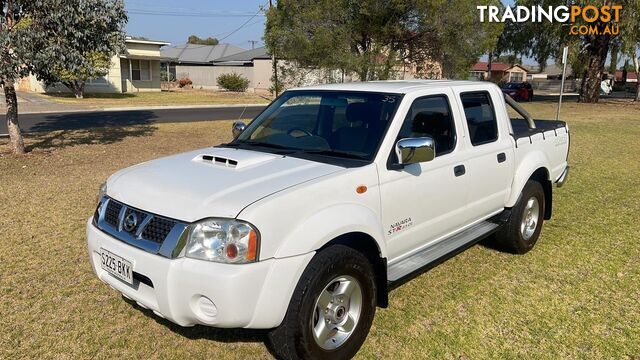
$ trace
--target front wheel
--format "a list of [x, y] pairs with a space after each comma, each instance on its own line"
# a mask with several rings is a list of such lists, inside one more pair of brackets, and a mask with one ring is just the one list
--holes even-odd
[[334, 245], [320, 252], [313, 258], [301, 277], [290, 302], [288, 310], [282, 324], [268, 335], [271, 350], [280, 358], [289, 359], [347, 359], [354, 356], [365, 340], [373, 320], [376, 308], [375, 298], [376, 290], [373, 268], [365, 256], [353, 249], [342, 245]]
[[520, 254], [524, 254], [532, 249], [539, 238], [543, 222], [545, 209], [545, 200], [544, 191], [542, 186], [538, 181], [529, 180], [525, 186], [516, 205], [513, 207], [510, 219], [496, 235], [496, 238], [501, 246], [510, 252]]

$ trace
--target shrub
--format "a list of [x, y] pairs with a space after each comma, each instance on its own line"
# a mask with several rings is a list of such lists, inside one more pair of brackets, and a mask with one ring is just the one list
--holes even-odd
[[249, 85], [249, 80], [245, 77], [241, 75], [234, 73], [224, 74], [220, 75], [217, 79], [217, 84], [222, 88], [229, 91], [238, 92], [245, 92]]
[[179, 84], [180, 88], [185, 88], [183, 87], [191, 86], [193, 83], [188, 77], [184, 77], [179, 80]]

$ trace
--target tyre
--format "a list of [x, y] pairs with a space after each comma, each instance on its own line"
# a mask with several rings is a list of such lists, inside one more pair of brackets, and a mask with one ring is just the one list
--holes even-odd
[[268, 345], [273, 354], [282, 359], [349, 359], [355, 355], [365, 340], [371, 326], [376, 311], [376, 287], [373, 267], [366, 257], [354, 249], [341, 245], [336, 245], [327, 248], [316, 254], [303, 273], [297, 285], [282, 324], [268, 334]]
[[518, 200], [517, 204], [513, 207], [511, 216], [509, 220], [496, 235], [497, 242], [507, 251], [518, 254], [524, 254], [532, 249], [539, 238], [544, 219], [545, 205], [545, 200], [544, 191], [542, 186], [538, 181], [529, 180], [526, 184]]

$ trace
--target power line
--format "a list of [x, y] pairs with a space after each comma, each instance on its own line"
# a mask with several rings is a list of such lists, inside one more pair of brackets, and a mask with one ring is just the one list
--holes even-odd
[[220, 39], [218, 40], [221, 41], [229, 37], [235, 33], [240, 30], [244, 27], [254, 18], [263, 11], [260, 9], [250, 18], [236, 29], [232, 31], [232, 32]]
[[258, 15], [260, 15], [260, 11], [256, 14], [245, 14], [233, 12], [206, 13], [190, 12], [181, 12], [169, 11], [153, 10], [129, 9], [126, 11], [130, 14], [142, 15], [161, 16], [184, 17], [250, 17], [250, 20], [254, 18]]
[[[213, 37], [223, 36], [230, 33], [231, 32], [235, 31], [233, 30], [231, 31], [227, 31], [222, 33], [214, 34]], [[248, 27], [262, 22], [262, 20], [258, 20], [258, 21], [253, 22], [245, 26], [246, 27]]]

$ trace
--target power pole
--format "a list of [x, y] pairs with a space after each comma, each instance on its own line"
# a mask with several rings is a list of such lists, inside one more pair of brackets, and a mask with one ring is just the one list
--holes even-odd
[[[277, 60], [275, 52], [275, 49], [272, 49], [272, 69], [274, 76], [274, 92], [276, 97], [280, 96], [279, 95], [279, 87], [277, 69]], [[269, 8], [272, 9], [273, 7], [273, 0], [269, 0]]]
[[251, 43], [251, 48], [254, 49], [255, 49], [255, 44], [259, 42], [260, 41], [254, 40], [250, 40], [247, 42]]

